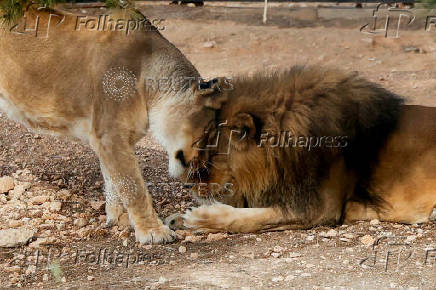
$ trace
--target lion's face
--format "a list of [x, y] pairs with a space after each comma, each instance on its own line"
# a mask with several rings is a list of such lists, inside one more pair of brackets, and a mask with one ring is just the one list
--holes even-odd
[[216, 199], [227, 198], [231, 195], [238, 195], [244, 192], [257, 192], [275, 179], [270, 177], [268, 172], [267, 149], [259, 146], [259, 138], [261, 126], [261, 122], [257, 116], [243, 111], [239, 111], [233, 107], [224, 105], [216, 114], [216, 118], [205, 124], [201, 137], [196, 140], [191, 150], [194, 150], [193, 158], [189, 160], [188, 167], [184, 172], [184, 179], [195, 184], [193, 191], [196, 196], [202, 198], [212, 198]]

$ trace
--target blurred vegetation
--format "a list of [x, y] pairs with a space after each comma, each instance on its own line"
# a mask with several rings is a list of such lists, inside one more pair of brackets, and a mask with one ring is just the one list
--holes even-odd
[[[47, 9], [54, 9], [55, 4], [59, 3], [70, 2], [99, 2], [94, 0], [81, 1], [69, 0], [71, 1], [65, 0], [0, 0], [0, 9], [2, 22], [7, 24], [16, 23], [23, 15], [25, 10], [30, 8], [37, 8], [44, 7]], [[133, 0], [100, 0], [101, 2], [105, 2], [108, 8], [127, 8], [133, 6]]]
[[425, 7], [430, 8], [436, 8], [436, 0], [422, 0], [421, 2], [423, 3]]

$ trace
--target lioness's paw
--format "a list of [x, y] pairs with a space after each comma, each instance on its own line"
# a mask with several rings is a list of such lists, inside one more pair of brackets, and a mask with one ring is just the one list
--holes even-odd
[[169, 216], [164, 220], [164, 224], [168, 226], [170, 229], [175, 230], [182, 230], [187, 228], [184, 225], [184, 221], [182, 217], [182, 214], [178, 213], [176, 213]]
[[105, 226], [108, 227], [110, 227], [118, 224], [120, 216], [125, 212], [124, 206], [121, 204], [112, 204], [106, 203], [105, 207], [106, 215], [106, 222]]
[[142, 244], [158, 244], [170, 242], [174, 241], [176, 236], [175, 234], [169, 227], [165, 225], [161, 225], [159, 228], [145, 229], [136, 229], [135, 232], [136, 241]]

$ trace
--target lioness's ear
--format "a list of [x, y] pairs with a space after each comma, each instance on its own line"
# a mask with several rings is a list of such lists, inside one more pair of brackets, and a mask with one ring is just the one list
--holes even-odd
[[198, 103], [203, 105], [206, 107], [217, 110], [221, 108], [223, 104], [227, 101], [228, 97], [228, 92], [232, 87], [228, 79], [223, 77], [215, 78], [207, 82], [200, 81], [196, 87], [194, 87], [195, 97]]

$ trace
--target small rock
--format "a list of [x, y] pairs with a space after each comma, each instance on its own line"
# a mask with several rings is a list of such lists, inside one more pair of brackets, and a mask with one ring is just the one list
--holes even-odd
[[186, 230], [176, 230], [175, 232], [178, 239], [183, 240], [184, 240], [185, 237], [191, 234], [191, 232]]
[[12, 229], [0, 230], [0, 247], [14, 247], [25, 244], [26, 243], [32, 238], [36, 231], [34, 230], [24, 229], [20, 228], [22, 229]]
[[53, 237], [39, 237], [41, 238], [37, 238], [37, 240], [29, 244], [29, 247], [32, 248], [38, 248], [44, 245], [48, 245], [53, 243], [57, 240]]
[[7, 272], [13, 273], [17, 273], [21, 271], [21, 267], [17, 265], [13, 266], [6, 266], [2, 268]]
[[368, 235], [366, 235], [360, 238], [360, 242], [366, 246], [370, 246], [373, 245], [373, 244], [375, 240], [372, 236]]
[[14, 189], [15, 185], [14, 184], [14, 180], [12, 177], [6, 176], [4, 176], [0, 178], [0, 193], [6, 193], [10, 190]]
[[294, 275], [288, 275], [287, 277], [286, 275], [285, 281], [290, 281], [296, 278]]
[[301, 277], [311, 277], [311, 274], [309, 273], [303, 273], [302, 272]]
[[290, 252], [289, 254], [289, 258], [296, 258], [301, 256], [301, 254], [296, 252]]
[[66, 283], [67, 279], [66, 281], [66, 277], [62, 277], [61, 281], [62, 283]]
[[77, 218], [79, 219], [75, 219], [73, 223], [75, 225], [79, 227], [79, 228], [83, 227], [88, 224], [88, 223], [87, 219], [83, 218]]
[[94, 276], [88, 275], [87, 278], [88, 281], [92, 281], [96, 278]]
[[51, 202], [47, 202], [43, 203], [43, 207], [47, 208], [49, 211], [54, 212], [59, 212], [61, 210], [62, 204], [62, 203], [58, 201], [55, 201]]
[[272, 255], [271, 256], [275, 258], [279, 258], [281, 255], [281, 253], [274, 252], [270, 254]]
[[40, 195], [42, 196], [36, 196], [31, 198], [30, 201], [33, 204], [40, 205], [49, 200], [49, 197], [48, 196], [44, 196]]
[[190, 235], [185, 237], [184, 241], [181, 242], [185, 243], [189, 242], [193, 243], [196, 243], [202, 240], [202, 236], [196, 236]]
[[280, 253], [284, 251], [286, 249], [284, 248], [279, 246], [275, 246], [273, 249], [274, 252]]
[[314, 240], [315, 236], [314, 235], [310, 235], [308, 236], [307, 236], [306, 240], [310, 241]]
[[49, 275], [48, 274], [44, 274], [42, 278], [42, 279], [44, 282], [48, 281], [49, 277]]
[[404, 52], [411, 52], [418, 53], [420, 52], [420, 48], [412, 46], [408, 46], [410, 47], [405, 47], [403, 48]]
[[272, 282], [279, 282], [284, 280], [285, 279], [281, 276], [277, 276], [272, 278]]
[[25, 191], [25, 186], [21, 185], [16, 185], [14, 189], [9, 192], [9, 197], [10, 199], [14, 199], [18, 200], [22, 195]]
[[66, 201], [71, 195], [70, 191], [65, 189], [63, 189], [57, 192], [57, 194], [58, 198], [63, 199], [61, 200]]
[[378, 219], [374, 219], [370, 221], [370, 225], [376, 225], [380, 224], [380, 221]]
[[89, 227], [82, 227], [77, 231], [77, 235], [82, 238], [88, 238], [93, 230], [88, 226]]
[[219, 233], [213, 234], [215, 233], [209, 233], [207, 237], [206, 242], [209, 242], [216, 241], [224, 239], [228, 237], [228, 234], [226, 233]]
[[192, 258], [190, 259], [197, 259], [199, 255], [197, 254], [199, 253], [191, 253], [190, 257]]
[[104, 205], [105, 205], [105, 201], [91, 201], [90, 203], [91, 207], [95, 210], [98, 210], [103, 209]]
[[186, 247], [182, 246], [180, 246], [178, 250], [180, 254], [181, 253], [186, 253], [186, 249], [187, 251]]
[[206, 48], [214, 48], [216, 46], [216, 42], [214, 41], [208, 41], [204, 43], [203, 42], [203, 47]]
[[164, 284], [168, 282], [168, 279], [162, 276], [161, 276], [158, 281], [158, 284]]
[[31, 265], [26, 269], [25, 274], [26, 275], [28, 276], [36, 272], [36, 266], [32, 265]]
[[349, 233], [345, 233], [343, 236], [347, 239], [353, 239], [355, 237], [354, 234]]
[[325, 237], [336, 237], [338, 233], [336, 230], [332, 229], [330, 229], [325, 235]]

